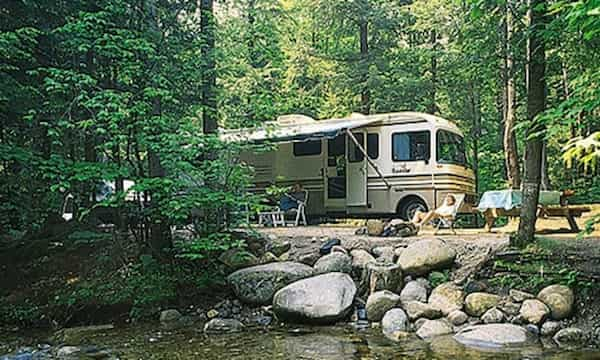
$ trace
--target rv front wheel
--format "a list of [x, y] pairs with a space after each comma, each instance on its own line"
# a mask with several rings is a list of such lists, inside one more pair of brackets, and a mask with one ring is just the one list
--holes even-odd
[[410, 198], [402, 201], [401, 205], [399, 207], [399, 216], [403, 219], [409, 221], [413, 218], [414, 214], [418, 211], [427, 212], [427, 205], [420, 199], [415, 197], [414, 198]]

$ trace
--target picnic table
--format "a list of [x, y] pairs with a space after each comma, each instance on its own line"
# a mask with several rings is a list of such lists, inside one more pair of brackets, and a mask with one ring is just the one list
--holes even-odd
[[[508, 216], [515, 217], [520, 216], [520, 207], [522, 203], [522, 192], [519, 190], [507, 189], [509, 190], [488, 191], [483, 194], [477, 208], [485, 216], [485, 230], [489, 233], [497, 217], [502, 216]], [[567, 205], [566, 197], [573, 195], [573, 192], [547, 191], [540, 191], [538, 202], [539, 206], [538, 213], [538, 217], [562, 217], [566, 218], [572, 232], [579, 232], [579, 228], [574, 217], [580, 217], [583, 213], [591, 211], [588, 206], [571, 206]]]

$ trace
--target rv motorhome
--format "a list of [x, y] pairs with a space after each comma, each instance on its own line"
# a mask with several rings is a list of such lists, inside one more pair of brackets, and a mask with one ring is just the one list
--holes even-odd
[[475, 176], [467, 163], [463, 135], [456, 125], [439, 117], [423, 113], [409, 112], [399, 112], [386, 114], [368, 115], [354, 114], [347, 118], [323, 120], [318, 121], [302, 115], [288, 115], [279, 117], [276, 122], [267, 123], [264, 128], [222, 131], [221, 138], [227, 141], [274, 142], [273, 151], [242, 154], [242, 159], [254, 168], [254, 191], [263, 191], [270, 185], [289, 185], [300, 183], [310, 192], [310, 200], [307, 205], [307, 215], [314, 216], [320, 215], [353, 217], [398, 216], [408, 220], [416, 210], [425, 210], [437, 208], [448, 193], [464, 193], [466, 197], [460, 212], [469, 211], [475, 200]]

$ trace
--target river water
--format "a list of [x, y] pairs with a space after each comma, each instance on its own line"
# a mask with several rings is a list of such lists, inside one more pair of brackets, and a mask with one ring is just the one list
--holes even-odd
[[[149, 325], [137, 325], [112, 330], [93, 336], [80, 345], [94, 345], [101, 348], [106, 347], [123, 359], [245, 359], [256, 360], [279, 359], [416, 359], [554, 359], [583, 360], [600, 359], [600, 351], [587, 350], [565, 351], [552, 346], [537, 345], [523, 348], [507, 349], [480, 349], [468, 348], [457, 343], [450, 336], [437, 338], [429, 343], [415, 338], [409, 338], [400, 342], [394, 342], [385, 338], [378, 329], [358, 330], [344, 326], [311, 328], [307, 327], [281, 329], [266, 331], [262, 328], [248, 329], [241, 333], [218, 335], [206, 335], [199, 329], [188, 329], [172, 331], [160, 330]], [[11, 351], [19, 346], [32, 345], [31, 341], [40, 340], [24, 334], [3, 342], [4, 349], [0, 348], [0, 355], [6, 351]]]

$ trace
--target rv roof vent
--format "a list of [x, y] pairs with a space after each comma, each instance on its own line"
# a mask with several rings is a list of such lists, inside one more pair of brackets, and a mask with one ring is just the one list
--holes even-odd
[[308, 116], [300, 114], [290, 114], [288, 115], [283, 115], [278, 117], [277, 119], [277, 123], [281, 126], [295, 125], [306, 124], [315, 122], [316, 121], [312, 118]]

